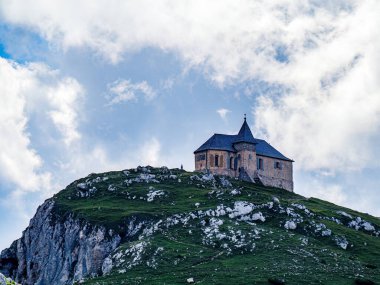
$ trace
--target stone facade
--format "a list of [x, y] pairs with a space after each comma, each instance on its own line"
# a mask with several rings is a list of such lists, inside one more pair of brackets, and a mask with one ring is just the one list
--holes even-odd
[[194, 152], [195, 158], [195, 170], [205, 172], [239, 178], [268, 186], [280, 188], [293, 192], [293, 172], [292, 165], [293, 161], [287, 158], [263, 140], [258, 140], [254, 139], [248, 126], [245, 119], [243, 125], [238, 135], [234, 136], [217, 134], [213, 136]]
[[257, 169], [256, 174], [255, 174], [260, 180], [264, 185], [266, 185], [285, 189], [289, 191], [293, 191], [294, 186], [293, 185], [293, 170], [291, 161], [286, 161], [268, 157], [258, 155], [256, 160], [262, 159], [263, 163], [263, 169]]

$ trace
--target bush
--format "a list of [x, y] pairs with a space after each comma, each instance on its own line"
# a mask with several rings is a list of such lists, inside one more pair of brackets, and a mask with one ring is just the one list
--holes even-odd
[[278, 285], [285, 285], [285, 281], [281, 279], [273, 278], [268, 278], [268, 282], [269, 284]]
[[375, 269], [378, 267], [376, 265], [368, 264], [367, 264], [364, 266], [370, 269]]
[[375, 285], [375, 282], [372, 281], [367, 279], [356, 279], [355, 282], [356, 285]]

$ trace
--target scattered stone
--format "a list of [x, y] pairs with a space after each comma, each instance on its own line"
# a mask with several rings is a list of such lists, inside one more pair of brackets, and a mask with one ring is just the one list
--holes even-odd
[[335, 241], [338, 246], [345, 250], [346, 250], [348, 246], [348, 242], [345, 237], [343, 237], [337, 236], [336, 238], [335, 236]]
[[296, 229], [297, 225], [294, 221], [286, 221], [284, 227], [287, 229], [293, 230]]
[[116, 190], [116, 187], [112, 184], [111, 183], [108, 187], [108, 191], [111, 191], [112, 192]]
[[274, 203], [280, 204], [280, 200], [276, 197], [273, 196], [272, 199]]
[[347, 212], [341, 211], [337, 211], [336, 210], [337, 214], [339, 214], [347, 218], [353, 219], [352, 218], [352, 216], [351, 215], [346, 213]]
[[165, 194], [165, 192], [161, 190], [150, 190], [147, 195], [147, 200], [148, 202], [152, 202], [155, 198], [156, 197], [164, 196]]

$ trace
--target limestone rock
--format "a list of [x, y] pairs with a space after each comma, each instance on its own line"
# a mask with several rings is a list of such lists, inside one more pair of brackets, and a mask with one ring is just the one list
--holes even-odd
[[69, 216], [64, 219], [59, 219], [54, 213], [54, 201], [50, 199], [40, 206], [32, 220], [20, 239], [14, 242], [9, 248], [1, 252], [0, 259], [1, 267], [4, 274], [25, 285], [31, 285], [54, 284], [58, 285], [71, 284], [84, 278], [103, 274], [102, 267], [105, 259], [119, 244], [121, 239], [119, 235], [115, 234], [103, 227], [99, 226], [95, 226]]

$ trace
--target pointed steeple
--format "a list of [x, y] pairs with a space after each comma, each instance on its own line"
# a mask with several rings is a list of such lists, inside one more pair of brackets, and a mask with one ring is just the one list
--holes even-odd
[[243, 142], [255, 144], [257, 144], [257, 142], [253, 136], [251, 131], [246, 121], [246, 114], [244, 114], [244, 121], [242, 126], [238, 134], [234, 143]]

